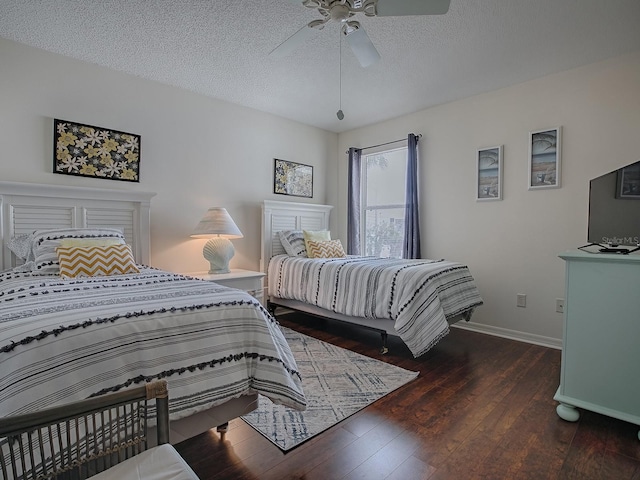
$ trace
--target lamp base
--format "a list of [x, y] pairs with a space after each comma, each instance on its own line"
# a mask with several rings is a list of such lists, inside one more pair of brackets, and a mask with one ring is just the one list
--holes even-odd
[[229, 266], [229, 262], [236, 252], [232, 244], [227, 238], [219, 237], [215, 237], [208, 240], [203, 249], [203, 257], [210, 262], [210, 269], [208, 273], [213, 274], [221, 274], [230, 272]]

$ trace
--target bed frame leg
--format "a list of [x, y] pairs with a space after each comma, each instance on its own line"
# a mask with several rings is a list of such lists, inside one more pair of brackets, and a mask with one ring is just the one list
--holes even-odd
[[278, 307], [268, 300], [267, 301], [267, 310], [275, 319], [275, 310]]
[[217, 427], [217, 431], [220, 435], [221, 442], [225, 440], [225, 434], [226, 434], [228, 430], [229, 424], [230, 423], [226, 422], [225, 423], [218, 426]]
[[380, 350], [380, 353], [384, 355], [384, 354], [388, 353], [387, 342], [388, 334], [385, 332], [381, 332], [382, 342], [382, 346]]

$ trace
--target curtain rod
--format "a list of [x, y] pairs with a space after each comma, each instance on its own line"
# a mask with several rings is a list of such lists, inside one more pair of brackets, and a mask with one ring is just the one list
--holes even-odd
[[[382, 146], [388, 145], [408, 140], [405, 138], [401, 139], [400, 139], [380, 144], [361, 148], [360, 150], [363, 150], [375, 148]], [[421, 138], [422, 138], [422, 134], [415, 134], [416, 137]], [[349, 153], [348, 149], [345, 153], [347, 154]]]

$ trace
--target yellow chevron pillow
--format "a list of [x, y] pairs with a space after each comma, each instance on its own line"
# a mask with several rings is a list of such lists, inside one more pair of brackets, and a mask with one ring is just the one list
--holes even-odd
[[319, 241], [308, 240], [307, 253], [310, 258], [342, 258], [346, 257], [343, 247], [340, 240], [336, 239], [337, 240]]
[[312, 255], [308, 252], [309, 248], [309, 241], [327, 241], [331, 240], [330, 231], [326, 230], [313, 231], [303, 230], [303, 235], [306, 251], [307, 249], [307, 256], [312, 259]]
[[61, 277], [71, 278], [85, 276], [104, 276], [131, 273], [140, 273], [135, 263], [132, 251], [130, 246], [126, 244], [119, 245], [75, 247], [57, 247], [56, 250], [60, 267], [60, 273]]

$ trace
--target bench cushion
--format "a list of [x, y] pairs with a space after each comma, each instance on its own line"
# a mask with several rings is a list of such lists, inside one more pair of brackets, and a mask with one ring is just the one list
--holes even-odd
[[90, 478], [95, 480], [199, 480], [197, 476], [171, 444], [164, 444], [152, 448], [140, 454], [130, 458]]

